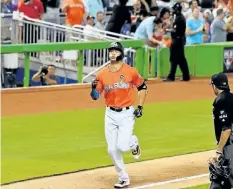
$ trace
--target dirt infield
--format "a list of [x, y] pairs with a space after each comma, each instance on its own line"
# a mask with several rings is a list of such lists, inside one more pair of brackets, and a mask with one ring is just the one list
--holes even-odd
[[[52, 112], [89, 108], [104, 107], [103, 98], [99, 101], [92, 101], [89, 96], [90, 90], [90, 86], [84, 85], [79, 86], [75, 85], [75, 86], [35, 88], [10, 90], [2, 91], [2, 116], [4, 117], [16, 115], [32, 114], [46, 112]], [[174, 183], [164, 182], [166, 183], [160, 183], [163, 181], [167, 181], [185, 177], [207, 173], [207, 159], [214, 153], [213, 151], [199, 153], [148, 161], [138, 163], [128, 164], [127, 167], [131, 180], [131, 188], [137, 189], [144, 188], [149, 188], [174, 189], [208, 182], [208, 176], [185, 181], [181, 180]], [[116, 173], [113, 167], [105, 168], [59, 176], [34, 180], [8, 185], [1, 187], [4, 189], [104, 189], [113, 188], [113, 184], [117, 181]], [[157, 80], [153, 81], [148, 81], [149, 94], [146, 103], [177, 101], [205, 99], [209, 99], [214, 97], [211, 88], [208, 84], [209, 80], [204, 79], [202, 80], [193, 80], [190, 82], [163, 83]], [[16, 109], [12, 109], [13, 105]]]
[[[104, 107], [104, 102], [102, 97], [97, 101], [93, 101], [90, 96], [90, 85], [69, 85], [71, 86], [53, 87], [34, 87], [22, 89], [5, 90], [1, 91], [2, 95], [2, 116], [4, 117], [16, 115], [20, 115], [42, 113], [62, 111], [68, 110], [83, 109]], [[167, 83], [163, 83], [158, 80], [153, 81], [148, 81], [148, 87], [149, 91], [146, 103], [177, 101], [190, 100], [205, 99], [213, 97], [212, 91], [208, 84], [209, 80], [194, 80], [188, 83], [184, 82]]]

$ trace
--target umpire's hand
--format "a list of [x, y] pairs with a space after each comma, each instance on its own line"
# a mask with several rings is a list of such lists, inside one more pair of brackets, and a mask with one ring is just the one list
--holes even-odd
[[134, 114], [136, 118], [138, 118], [142, 116], [142, 111], [143, 107], [139, 105], [138, 105], [137, 109], [135, 109], [134, 113], [132, 114]]
[[96, 88], [98, 84], [98, 81], [100, 80], [94, 79], [91, 84], [92, 85], [92, 89], [96, 89]]

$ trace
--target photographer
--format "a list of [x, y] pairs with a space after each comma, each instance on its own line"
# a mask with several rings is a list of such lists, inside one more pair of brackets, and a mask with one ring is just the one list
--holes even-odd
[[44, 67], [40, 68], [38, 72], [37, 73], [33, 75], [32, 80], [33, 81], [37, 82], [41, 82], [41, 85], [56, 85], [60, 83], [59, 77], [55, 76], [55, 66], [53, 65], [48, 65], [48, 67]]

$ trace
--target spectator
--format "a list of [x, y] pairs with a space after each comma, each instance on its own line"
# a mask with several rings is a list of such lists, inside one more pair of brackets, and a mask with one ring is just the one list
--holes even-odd
[[199, 18], [199, 12], [198, 8], [195, 8], [193, 11], [193, 17], [188, 19], [186, 25], [187, 25], [186, 28], [186, 44], [189, 45], [199, 44], [203, 43], [203, 37], [204, 23], [205, 25], [204, 20]]
[[119, 5], [115, 5], [114, 9], [113, 7], [113, 12], [111, 17], [107, 25], [106, 30], [110, 32], [114, 32], [119, 34], [121, 31], [122, 26], [127, 23], [130, 24], [131, 24], [131, 16], [128, 8], [125, 6], [128, 0], [119, 0]]
[[210, 41], [210, 37], [211, 39], [210, 34], [210, 27], [213, 17], [211, 11], [208, 9], [206, 9], [203, 14], [203, 17], [205, 25], [205, 32], [203, 34], [203, 42], [205, 43], [209, 43]]
[[59, 24], [60, 24], [60, 0], [45, 0], [41, 1], [44, 2], [45, 6], [44, 4], [45, 11], [44, 20], [48, 22]]
[[135, 0], [133, 6], [133, 16], [135, 16], [139, 15], [140, 11], [144, 9], [141, 9], [141, 1], [139, 0]]
[[42, 2], [39, 0], [24, 0], [24, 2], [19, 2], [19, 9], [18, 7], [19, 12], [23, 12], [25, 16], [35, 19], [41, 19], [43, 17], [44, 13], [44, 8]]
[[[182, 14], [184, 15], [186, 19], [191, 18], [193, 14], [193, 10], [196, 8], [200, 9], [198, 10], [201, 11], [201, 7], [198, 6], [198, 4], [197, 0], [192, 0], [190, 3], [190, 8], [185, 12]], [[200, 12], [199, 17], [202, 18], [202, 14]]]
[[91, 16], [97, 17], [96, 16], [99, 11], [100, 12], [105, 12], [104, 6], [102, 0], [86, 0], [86, 1], [88, 8], [90, 17]]
[[[23, 12], [25, 16], [35, 19], [39, 19], [39, 20], [43, 17], [44, 13], [44, 10], [42, 2], [39, 0], [24, 0], [24, 2], [20, 1], [19, 2], [19, 12]], [[40, 27], [36, 26], [38, 25], [33, 25], [25, 23], [23, 26], [23, 29], [21, 35], [22, 39], [24, 43], [37, 43], [38, 40], [40, 36]], [[36, 56], [36, 54], [32, 52], [32, 56]]]
[[56, 85], [60, 83], [60, 79], [56, 76], [55, 75], [55, 66], [53, 65], [48, 65], [48, 67], [44, 67], [39, 69], [37, 73], [33, 75], [32, 80], [33, 81], [37, 82], [41, 82], [41, 85]]
[[104, 21], [104, 13], [102, 12], [98, 12], [97, 15], [97, 20], [95, 26], [95, 28], [102, 30], [105, 30], [106, 26], [106, 23]]
[[231, 15], [233, 16], [233, 0], [229, 0], [229, 6]]
[[181, 0], [182, 9], [182, 13], [185, 14], [186, 10], [187, 12], [190, 7], [190, 5], [189, 0]]
[[88, 41], [92, 40], [96, 40], [96, 38], [94, 37], [96, 32], [94, 26], [95, 25], [94, 22], [95, 17], [91, 16], [88, 16], [87, 19], [87, 23], [84, 28], [83, 33], [86, 34], [84, 37], [85, 40]]
[[119, 0], [105, 0], [108, 12], [109, 11], [113, 11], [114, 6], [119, 5]]
[[157, 7], [157, 5], [156, 0], [140, 0], [141, 2], [141, 9], [143, 9], [147, 10], [148, 13], [151, 13], [151, 7]]
[[18, 8], [18, 0], [3, 0], [5, 1], [1, 1], [1, 12], [6, 13], [12, 13], [12, 12], [17, 10]]
[[161, 19], [160, 18], [156, 18], [158, 19], [155, 19], [154, 24], [154, 32], [150, 41], [150, 46], [155, 47], [153, 46], [158, 46], [162, 45], [162, 42], [161, 42], [163, 38], [164, 32], [162, 26], [163, 23]]
[[222, 9], [223, 9], [223, 10], [226, 14], [228, 10], [229, 9], [225, 7], [225, 9], [223, 5], [224, 4], [219, 4], [218, 7], [213, 9], [212, 13], [214, 18], [218, 17], [217, 16], [217, 10]]
[[203, 14], [203, 19], [206, 20], [204, 21], [210, 25], [212, 22], [214, 18], [213, 17], [212, 13], [210, 9], [206, 9]]
[[150, 10], [150, 15], [153, 16], [159, 17], [159, 7], [155, 6], [153, 7], [151, 7]]
[[138, 39], [144, 40], [146, 44], [149, 44], [152, 40], [153, 42], [153, 35], [154, 25], [154, 21], [156, 21], [156, 17], [155, 16], [151, 16], [143, 20], [136, 30], [135, 34], [133, 35]]
[[82, 0], [64, 0], [63, 11], [65, 14], [66, 12], [66, 25], [69, 26], [77, 25], [81, 25], [83, 21], [85, 18], [85, 13], [86, 13], [84, 4], [83, 4]]
[[214, 4], [215, 8], [224, 8], [222, 9], [227, 8], [228, 2], [228, 0], [214, 0]]
[[230, 16], [228, 19], [229, 26], [230, 26], [228, 30], [227, 37], [227, 41], [233, 41], [233, 16]]
[[163, 8], [160, 13], [160, 16], [159, 16], [163, 23], [163, 27], [164, 33], [166, 33], [166, 29], [170, 27], [171, 26], [170, 15], [170, 10], [166, 8]]
[[140, 24], [143, 20], [149, 17], [149, 13], [145, 10], [141, 10], [139, 14], [133, 22], [131, 28], [131, 33], [135, 33], [136, 30]]
[[211, 42], [215, 43], [216, 42], [226, 42], [226, 35], [227, 27], [228, 27], [225, 23], [223, 19], [225, 15], [224, 16], [224, 12], [223, 9], [218, 9], [217, 11], [217, 15], [213, 22], [212, 23], [210, 28], [211, 32]]

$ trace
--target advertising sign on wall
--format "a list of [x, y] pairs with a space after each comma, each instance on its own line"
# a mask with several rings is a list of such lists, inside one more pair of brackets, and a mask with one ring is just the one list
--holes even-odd
[[226, 47], [224, 48], [223, 61], [223, 69], [224, 73], [233, 73], [233, 47]]

